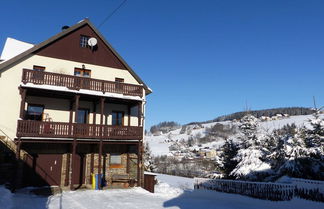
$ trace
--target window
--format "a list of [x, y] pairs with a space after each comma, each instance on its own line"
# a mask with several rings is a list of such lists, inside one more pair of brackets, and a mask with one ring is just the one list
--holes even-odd
[[113, 165], [118, 165], [122, 164], [121, 157], [121, 155], [117, 154], [111, 154], [110, 157], [110, 164]]
[[123, 87], [124, 79], [122, 78], [117, 78], [116, 76], [115, 80], [116, 84], [115, 85], [116, 91], [119, 93], [123, 93]]
[[117, 78], [116, 76], [115, 81], [115, 82], [122, 83], [124, 83], [124, 79], [122, 78]]
[[45, 67], [41, 66], [34, 65], [33, 68], [34, 71], [38, 71], [43, 72], [45, 71]]
[[85, 124], [89, 122], [88, 121], [89, 109], [85, 109], [79, 108], [78, 110], [77, 123]]
[[80, 38], [80, 47], [85, 48], [90, 48], [89, 44], [88, 46], [88, 41], [90, 37], [88, 36], [81, 35]]
[[32, 79], [35, 79], [35, 82], [42, 82], [44, 79], [44, 74], [43, 72], [45, 71], [45, 67], [41, 66], [34, 65], [33, 67], [33, 71], [36, 71], [32, 73]]
[[123, 122], [124, 112], [118, 111], [113, 111], [112, 114], [112, 125], [117, 126], [123, 126]]
[[44, 106], [42, 105], [35, 105], [29, 104], [27, 108], [26, 119], [29, 120], [36, 120], [41, 121], [42, 119], [44, 108]]
[[91, 70], [78, 68], [75, 68], [74, 73], [75, 76], [88, 77], [90, 78], [91, 76]]

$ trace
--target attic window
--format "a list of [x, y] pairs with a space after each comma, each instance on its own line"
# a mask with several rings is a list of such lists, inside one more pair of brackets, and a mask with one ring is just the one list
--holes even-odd
[[88, 36], [81, 35], [80, 38], [80, 47], [84, 48], [88, 48], [91, 46], [88, 45], [88, 41], [90, 37]]

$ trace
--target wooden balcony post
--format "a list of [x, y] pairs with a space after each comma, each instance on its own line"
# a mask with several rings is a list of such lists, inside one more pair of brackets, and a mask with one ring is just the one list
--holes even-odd
[[[94, 174], [94, 153], [91, 153], [90, 162], [90, 173], [93, 174]], [[90, 183], [92, 184], [93, 183], [92, 180], [92, 175], [90, 175]], [[91, 149], [91, 152], [93, 152], [93, 149]]]
[[141, 180], [140, 175], [140, 144], [138, 141], [137, 148], [138, 148], [137, 153], [137, 186], [140, 186], [140, 178]]
[[[104, 110], [104, 106], [105, 98], [101, 98], [100, 101], [100, 127], [101, 125], [100, 132], [100, 141], [99, 148], [98, 169], [98, 174], [101, 174], [102, 160], [101, 161], [102, 157], [103, 140], [103, 137], [104, 131], [103, 124]], [[101, 187], [101, 185], [98, 186]]]
[[73, 173], [78, 171], [74, 168], [76, 167], [75, 162], [75, 158], [77, 146], [76, 138], [74, 138], [72, 145], [72, 159], [71, 174], [71, 179], [70, 190], [74, 190], [73, 179]]
[[79, 103], [80, 95], [76, 95], [75, 98], [75, 121], [73, 122], [77, 123], [78, 115]]
[[72, 130], [73, 116], [73, 102], [71, 99], [70, 104], [70, 108], [69, 123], [69, 131], [68, 134], [70, 138], [72, 135]]
[[[101, 163], [102, 155], [103, 141], [104, 140], [100, 139], [99, 148], [99, 157], [98, 161], [99, 159], [98, 168], [98, 173], [100, 176], [101, 172], [101, 167], [102, 167]], [[99, 185], [99, 188], [101, 188], [101, 185]]]
[[[77, 123], [78, 119], [78, 115], [79, 103], [80, 95], [76, 95], [75, 98], [75, 111], [74, 109], [75, 114], [74, 123]], [[73, 129], [74, 134], [73, 132], [74, 137], [76, 137], [77, 133], [78, 135], [77, 126], [74, 126], [74, 131]]]
[[66, 168], [65, 181], [64, 186], [68, 186], [69, 184], [70, 166], [71, 161], [70, 158], [70, 154], [68, 153], [67, 155]]
[[141, 121], [142, 111], [142, 104], [140, 101], [138, 104], [138, 127], [142, 126], [141, 125]]
[[104, 119], [104, 112], [105, 98], [100, 98], [100, 138], [102, 138], [104, 133], [104, 129], [103, 125]]
[[128, 125], [130, 128], [131, 124], [131, 107], [132, 106], [128, 105]]
[[100, 120], [100, 125], [103, 125], [103, 120], [104, 112], [104, 108], [105, 98], [101, 98], [100, 101], [101, 105], [100, 106], [101, 110], [100, 108], [100, 115], [101, 113], [100, 117], [101, 115]]
[[97, 103], [95, 102], [93, 102], [93, 124], [96, 124], [96, 110], [97, 112], [96, 107]]
[[25, 107], [26, 99], [27, 89], [26, 89], [19, 87], [21, 98], [20, 113], [20, 118], [23, 119], [24, 119], [25, 113]]

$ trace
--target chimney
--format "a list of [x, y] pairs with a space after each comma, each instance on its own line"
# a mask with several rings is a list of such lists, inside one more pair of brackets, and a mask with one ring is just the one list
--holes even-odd
[[61, 28], [62, 30], [63, 31], [69, 28], [70, 27], [66, 25]]

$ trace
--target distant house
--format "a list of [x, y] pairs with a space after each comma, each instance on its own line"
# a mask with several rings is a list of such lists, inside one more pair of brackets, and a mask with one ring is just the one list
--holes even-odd
[[200, 149], [198, 152], [200, 157], [208, 159], [211, 159], [216, 157], [216, 153], [217, 154], [215, 149]]
[[16, 146], [15, 150], [16, 156], [19, 161], [16, 181], [18, 186], [42, 186], [46, 185], [64, 187], [72, 189], [91, 186], [92, 180], [92, 174], [102, 174], [105, 184], [108, 188], [114, 184], [124, 186], [132, 185], [143, 186], [143, 130], [146, 95], [150, 94], [151, 90], [112, 47], [87, 18], [71, 27], [64, 27], [62, 31], [42, 43], [34, 45], [8, 38], [1, 56], [0, 71], [0, 131], [0, 135], [4, 135], [15, 142]]

